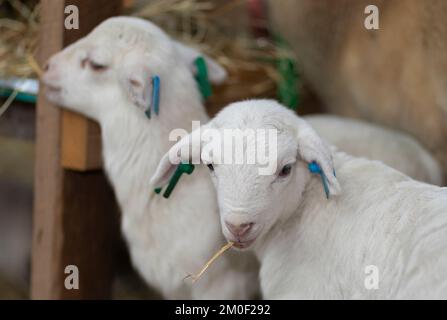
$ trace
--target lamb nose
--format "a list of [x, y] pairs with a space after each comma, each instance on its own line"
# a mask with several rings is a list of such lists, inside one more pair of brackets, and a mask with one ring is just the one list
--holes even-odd
[[228, 222], [226, 222], [226, 225], [229, 230], [234, 236], [238, 237], [242, 237], [248, 233], [251, 229], [254, 224], [255, 223], [245, 223], [237, 225], [232, 224]]

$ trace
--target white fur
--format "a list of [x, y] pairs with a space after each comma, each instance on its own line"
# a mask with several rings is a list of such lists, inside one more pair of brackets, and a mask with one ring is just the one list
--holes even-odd
[[[206, 126], [221, 130], [230, 128], [253, 129], [277, 127], [280, 131], [278, 138], [278, 164], [293, 163], [292, 172], [287, 177], [258, 175], [257, 165], [214, 164], [213, 179], [217, 191], [223, 235], [242, 249], [252, 248], [261, 262], [260, 278], [263, 296], [268, 299], [324, 299], [447, 298], [447, 189], [417, 182], [379, 162], [349, 156], [343, 153], [331, 151], [308, 126], [304, 121], [274, 101], [255, 100], [231, 104]], [[326, 199], [320, 176], [308, 172], [307, 163], [316, 160], [324, 170], [330, 181], [330, 198]], [[379, 269], [379, 290], [367, 290], [365, 268], [371, 264]], [[233, 235], [226, 226], [226, 222], [236, 225], [253, 223], [252, 227], [248, 233], [240, 237]], [[154, 183], [163, 175], [158, 170], [153, 179]], [[332, 167], [336, 170], [337, 178], [329, 175]], [[334, 162], [328, 157], [328, 152], [333, 154]]]
[[[84, 114], [98, 121], [102, 128], [103, 151], [106, 172], [114, 188], [122, 213], [122, 230], [129, 247], [133, 264], [147, 282], [161, 291], [165, 298], [198, 299], [243, 299], [253, 297], [258, 291], [257, 268], [254, 257], [233, 253], [223, 257], [194, 285], [182, 279], [189, 273], [195, 273], [225, 241], [219, 230], [217, 204], [210, 180], [201, 168], [197, 168], [193, 176], [184, 176], [169, 199], [155, 194], [149, 180], [160, 158], [169, 149], [168, 133], [175, 128], [190, 129], [192, 119], [206, 122], [208, 118], [202, 105], [201, 98], [192, 74], [193, 67], [191, 63], [199, 53], [172, 41], [155, 25], [138, 19], [121, 17], [107, 20], [96, 28], [90, 35], [74, 44], [52, 58], [44, 78], [47, 88], [47, 96], [53, 101], [65, 107]], [[151, 120], [145, 119], [144, 110], [150, 100], [151, 80], [152, 75], [159, 75], [161, 79], [160, 116], [153, 115]], [[225, 75], [225, 71], [213, 62], [210, 78], [220, 82]], [[89, 66], [91, 59], [97, 64], [105, 64], [108, 69], [97, 72]], [[62, 90], [51, 90], [53, 86]]]
[[316, 130], [320, 136], [330, 143], [336, 146], [339, 150], [347, 153], [353, 156], [364, 157], [373, 160], [381, 160], [387, 165], [417, 180], [440, 186], [443, 186], [443, 176], [441, 168], [439, 164], [422, 145], [409, 135], [377, 125], [358, 120], [350, 119], [332, 115], [314, 115], [302, 117]]
[[[447, 299], [447, 189], [417, 182], [380, 163], [335, 153], [335, 167], [344, 192], [339, 196], [327, 201], [321, 194], [321, 184], [318, 178], [314, 177], [308, 181], [299, 206], [288, 218], [278, 222], [254, 248], [261, 262], [260, 274], [262, 291], [266, 298], [281, 299]], [[365, 273], [369, 265], [377, 266], [379, 273], [378, 290], [368, 290], [364, 284], [369, 275]]]

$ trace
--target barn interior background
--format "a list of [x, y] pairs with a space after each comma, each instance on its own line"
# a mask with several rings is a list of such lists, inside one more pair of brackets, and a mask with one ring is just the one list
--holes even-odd
[[[447, 173], [446, 84], [447, 65], [444, 15], [447, 11], [447, 2], [432, 0], [424, 2], [415, 0], [383, 1], [318, 0], [289, 1], [285, 0], [125, 0], [121, 1], [55, 0], [0, 0], [0, 280], [0, 298], [150, 298], [158, 296], [146, 288], [132, 270], [118, 231], [118, 213], [112, 200], [113, 196], [101, 172], [99, 129], [95, 124], [74, 114], [37, 112], [39, 66], [43, 58], [89, 32], [98, 23], [109, 16], [124, 14], [150, 19], [176, 38], [199, 47], [226, 67], [230, 74], [229, 81], [214, 89], [206, 104], [211, 116], [229, 102], [252, 97], [269, 97], [278, 99], [301, 114], [323, 112], [330, 112], [368, 120], [410, 133], [426, 146], [442, 163]], [[80, 291], [68, 293], [55, 289], [63, 278], [52, 272], [72, 258], [91, 271]], [[371, 1], [381, 9], [380, 30], [367, 30], [363, 27], [364, 9]], [[75, 3], [80, 9], [80, 30], [63, 30], [64, 7]], [[93, 220], [103, 226], [98, 230], [88, 230], [81, 240], [73, 225], [85, 225]], [[94, 238], [99, 236], [105, 253], [86, 250]], [[35, 214], [33, 225], [32, 214], [55, 209], [61, 219], [55, 219], [45, 214]], [[58, 250], [52, 247], [60, 234], [74, 243], [64, 242]], [[51, 238], [40, 241], [40, 228], [51, 228]], [[77, 192], [86, 185], [97, 198]], [[49, 141], [36, 139], [36, 132], [39, 137], [52, 137]], [[105, 203], [92, 205], [92, 201]]]

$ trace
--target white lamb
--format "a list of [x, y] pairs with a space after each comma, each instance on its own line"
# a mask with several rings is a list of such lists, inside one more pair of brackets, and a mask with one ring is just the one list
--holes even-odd
[[[192, 119], [206, 122], [208, 118], [202, 105], [200, 94], [193, 76], [193, 60], [201, 54], [172, 40], [154, 24], [136, 18], [116, 17], [103, 22], [91, 34], [72, 45], [50, 59], [44, 78], [47, 97], [54, 102], [98, 121], [102, 129], [103, 155], [106, 172], [114, 188], [122, 213], [122, 230], [129, 247], [133, 264], [146, 281], [159, 290], [166, 298], [197, 299], [241, 299], [250, 298], [257, 294], [259, 286], [257, 266], [254, 257], [237, 254], [229, 255], [220, 260], [211, 272], [194, 285], [182, 279], [189, 273], [197, 272], [210, 255], [225, 242], [219, 228], [217, 207], [214, 190], [205, 170], [198, 168], [192, 177], [184, 176], [169, 199], [155, 194], [149, 182], [159, 160], [171, 145], [167, 138], [171, 130], [178, 128], [190, 129]], [[145, 110], [151, 102], [152, 90], [151, 77], [160, 76], [160, 104], [158, 116], [153, 112], [150, 120], [146, 118]], [[210, 81], [221, 82], [226, 76], [226, 72], [212, 60], [207, 59]]]
[[[209, 166], [217, 192], [223, 235], [239, 249], [252, 248], [261, 262], [260, 278], [263, 296], [268, 299], [348, 299], [447, 298], [447, 189], [417, 182], [379, 162], [349, 156], [343, 153], [331, 151], [306, 122], [274, 101], [255, 100], [232, 104], [199, 131], [185, 137], [164, 156], [152, 180], [155, 185], [162, 183], [177, 161], [190, 161], [197, 158]], [[269, 175], [260, 175], [263, 167], [258, 164], [219, 164], [218, 148], [223, 143], [215, 135], [229, 129], [275, 129], [278, 134], [276, 147], [270, 139], [247, 139], [243, 145], [245, 155], [253, 154], [259, 146], [266, 146], [269, 153], [277, 150], [277, 156], [274, 160], [277, 170]], [[324, 176], [310, 172], [310, 163], [314, 173], [320, 168]], [[192, 143], [192, 153], [187, 152]]]

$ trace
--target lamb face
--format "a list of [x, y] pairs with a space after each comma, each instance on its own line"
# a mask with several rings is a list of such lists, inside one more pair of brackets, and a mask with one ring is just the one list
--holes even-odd
[[162, 64], [172, 60], [172, 44], [162, 31], [150, 23], [130, 18], [112, 18], [101, 24], [87, 36], [73, 44], [51, 58], [46, 66], [43, 81], [46, 87], [46, 94], [49, 100], [72, 110], [96, 119], [105, 113], [113, 113], [114, 109], [125, 106], [129, 100], [140, 108], [144, 108], [149, 104], [150, 86], [149, 80], [151, 75], [160, 74], [166, 69]]
[[[193, 61], [200, 53], [171, 39], [155, 25], [147, 21], [135, 18], [119, 17], [107, 20], [101, 24], [87, 36], [73, 44], [51, 58], [46, 65], [43, 81], [46, 87], [46, 95], [50, 101], [98, 120], [105, 114], [112, 114], [118, 108], [126, 107], [130, 104], [136, 106], [135, 110], [144, 111], [151, 104], [152, 88], [152, 77], [159, 76], [164, 88], [169, 83], [171, 94], [175, 94], [176, 85], [165, 79], [171, 79], [176, 72], [187, 70], [189, 74], [194, 71]], [[209, 58], [205, 57], [209, 70], [211, 82], [222, 82], [226, 77], [226, 71]], [[195, 81], [192, 77], [178, 81]], [[190, 94], [199, 94], [194, 91]]]
[[[281, 219], [295, 210], [301, 201], [303, 192], [310, 177], [308, 163], [316, 161], [327, 177], [330, 194], [337, 194], [339, 190], [338, 182], [333, 173], [332, 156], [328, 148], [307, 123], [276, 102], [267, 100], [255, 100], [231, 104], [214, 119], [201, 129], [199, 136], [194, 132], [177, 143], [162, 160], [152, 182], [157, 186], [165, 184], [178, 161], [191, 161], [200, 153], [200, 161], [209, 167], [217, 192], [223, 235], [238, 248], [245, 249], [253, 245], [256, 239], [261, 238]], [[231, 148], [226, 148], [228, 133], [231, 129], [260, 133], [247, 137], [240, 143], [241, 149], [237, 150], [234, 140]], [[267, 163], [257, 156], [259, 150], [265, 151], [271, 163]], [[200, 137], [201, 148], [194, 148], [194, 137]], [[234, 156], [225, 158], [226, 154], [231, 151]], [[266, 138], [273, 131], [274, 139]], [[186, 151], [192, 146], [192, 153]]]
[[[290, 137], [284, 136], [278, 136], [277, 169], [269, 174], [259, 174], [265, 166], [258, 164], [209, 164], [211, 175], [217, 192], [222, 231], [227, 240], [234, 242], [236, 247], [240, 249], [248, 248], [259, 238], [269, 231], [280, 217], [296, 208], [301, 200], [302, 192], [307, 181], [308, 176], [304, 162], [296, 158], [296, 149], [285, 148], [283, 143], [287, 143]], [[248, 153], [253, 152], [254, 147], [249, 147], [244, 151]]]

